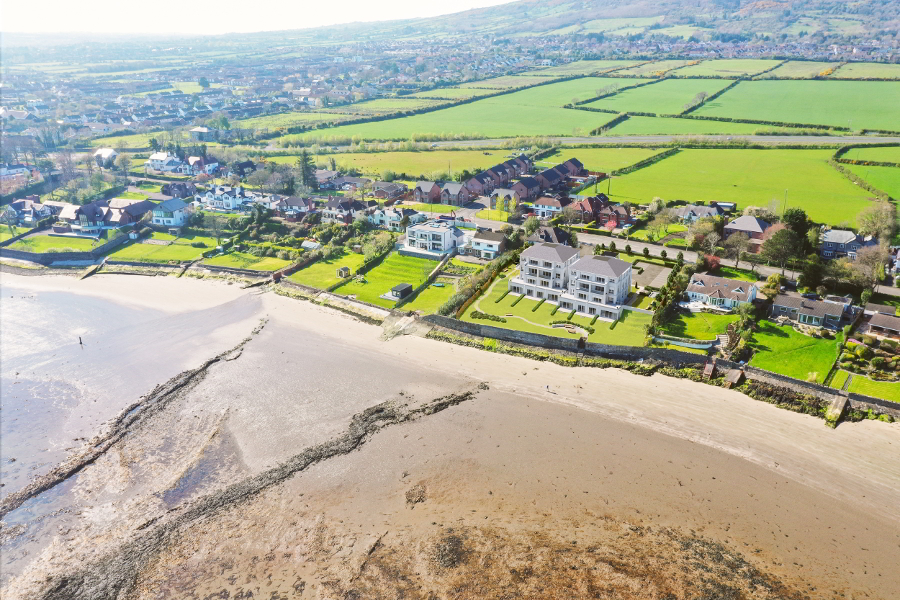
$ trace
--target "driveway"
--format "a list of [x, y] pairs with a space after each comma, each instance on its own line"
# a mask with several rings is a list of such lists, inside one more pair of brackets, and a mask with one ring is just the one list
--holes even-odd
[[641, 273], [634, 271], [632, 275], [632, 280], [634, 284], [643, 287], [648, 287], [661, 288], [666, 282], [671, 271], [671, 268], [649, 263], [642, 263], [643, 272]]

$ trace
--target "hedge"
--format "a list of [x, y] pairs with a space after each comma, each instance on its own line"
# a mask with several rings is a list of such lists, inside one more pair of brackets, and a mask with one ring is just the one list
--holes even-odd
[[[701, 107], [706, 103], [717, 98], [740, 83], [744, 79], [737, 79], [737, 80], [715, 93], [706, 97], [703, 101], [684, 110], [680, 115], [686, 115]], [[785, 63], [781, 62], [778, 66]]]

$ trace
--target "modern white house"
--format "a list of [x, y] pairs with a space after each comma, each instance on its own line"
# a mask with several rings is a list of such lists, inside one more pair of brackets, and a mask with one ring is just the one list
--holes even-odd
[[218, 186], [208, 189], [205, 194], [196, 194], [195, 199], [210, 208], [215, 208], [225, 210], [236, 210], [243, 204], [251, 202], [252, 198], [239, 186], [235, 187], [225, 186]]
[[369, 222], [374, 225], [384, 227], [392, 231], [399, 232], [405, 229], [403, 222], [404, 218], [408, 219], [408, 225], [414, 225], [422, 222], [427, 219], [426, 215], [412, 209], [410, 208], [394, 208], [376, 209], [367, 216]]
[[543, 243], [533, 245], [522, 252], [520, 259], [520, 274], [508, 282], [510, 292], [559, 305], [563, 310], [574, 310], [578, 313], [607, 320], [618, 320], [630, 293], [632, 270], [631, 264], [614, 257], [602, 256], [587, 256], [580, 259], [578, 249], [563, 245]]
[[705, 272], [693, 274], [686, 290], [687, 297], [693, 302], [699, 302], [714, 307], [730, 310], [742, 304], [751, 303], [756, 298], [758, 289], [754, 283], [744, 281], [713, 276]]
[[118, 155], [118, 154], [113, 148], [101, 148], [94, 152], [94, 161], [105, 167], [111, 166], [115, 161]]
[[416, 249], [443, 254], [451, 252], [457, 248], [464, 245], [464, 234], [459, 228], [449, 223], [435, 220], [431, 220], [407, 227], [407, 234], [406, 247], [410, 249]]
[[178, 170], [182, 166], [182, 161], [175, 156], [165, 152], [157, 152], [150, 155], [146, 162], [147, 166], [153, 170], [165, 172], [170, 172]]
[[152, 223], [155, 225], [173, 227], [182, 227], [192, 211], [190, 205], [177, 198], [166, 200], [155, 206], [152, 211]]

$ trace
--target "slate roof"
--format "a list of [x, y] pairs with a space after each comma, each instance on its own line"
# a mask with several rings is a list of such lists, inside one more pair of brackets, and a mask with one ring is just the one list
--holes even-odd
[[519, 179], [518, 183], [523, 185], [527, 189], [540, 188], [540, 184], [536, 179], [532, 177], [523, 177]]
[[445, 190], [451, 195], [455, 195], [459, 194], [462, 189], [464, 188], [464, 184], [460, 183], [454, 183], [445, 183], [442, 188], [442, 191]]
[[159, 210], [167, 212], [175, 212], [180, 210], [184, 210], [188, 205], [181, 200], [177, 198], [174, 198], [163, 201], [156, 208]]
[[574, 271], [584, 272], [614, 278], [618, 278], [632, 268], [632, 264], [622, 260], [611, 256], [596, 256], [592, 255], [581, 258], [572, 265], [571, 269]]
[[550, 243], [543, 243], [539, 244], [535, 244], [526, 249], [521, 253], [521, 257], [528, 259], [543, 260], [555, 262], [564, 262], [568, 260], [579, 253], [578, 249], [563, 245]]
[[690, 217], [697, 218], [701, 218], [718, 216], [724, 214], [724, 212], [719, 206], [709, 206], [687, 205], [678, 207], [673, 210], [673, 214], [681, 219], [685, 219]]
[[896, 315], [896, 308], [892, 306], [886, 305], [881, 305], [873, 303], [867, 303], [864, 308], [865, 312], [878, 313], [884, 314], [892, 316]]
[[704, 272], [693, 274], [686, 291], [698, 293], [717, 298], [725, 298], [741, 302], [748, 302], [750, 299], [750, 290], [756, 285], [749, 282], [732, 279], [713, 276]]
[[737, 231], [742, 231], [750, 233], [762, 233], [771, 226], [766, 222], [756, 217], [748, 215], [744, 215], [737, 218], [725, 225], [726, 230], [730, 229]]
[[502, 242], [506, 237], [503, 233], [499, 232], [489, 231], [485, 230], [483, 231], [479, 231], [474, 235], [474, 239], [479, 240], [483, 240], [491, 242]]
[[552, 243], [564, 245], [568, 245], [570, 237], [566, 231], [558, 227], [542, 226], [535, 233], [528, 237], [528, 241], [536, 243]]
[[792, 309], [797, 309], [798, 313], [823, 318], [827, 316], [840, 317], [843, 313], [843, 305], [817, 300], [813, 300], [795, 296], [791, 296], [784, 294], [778, 294], [773, 301], [773, 306], [779, 306]]
[[900, 332], [900, 318], [879, 313], [872, 316], [868, 325], [899, 332]]

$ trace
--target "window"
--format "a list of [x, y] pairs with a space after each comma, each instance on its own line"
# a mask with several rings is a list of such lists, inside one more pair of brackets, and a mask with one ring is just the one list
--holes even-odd
[[578, 298], [582, 300], [586, 300], [587, 299], [587, 295], [582, 293], [578, 293]]
[[543, 292], [539, 291], [537, 293], [537, 298], [543, 298]]
[[552, 263], [547, 261], [544, 261], [543, 263], [543, 267], [548, 268], [552, 268]]
[[588, 311], [590, 315], [595, 315], [596, 313], [596, 309], [592, 307]]

